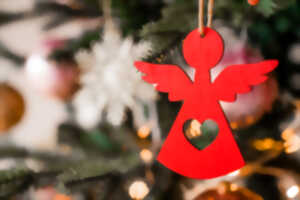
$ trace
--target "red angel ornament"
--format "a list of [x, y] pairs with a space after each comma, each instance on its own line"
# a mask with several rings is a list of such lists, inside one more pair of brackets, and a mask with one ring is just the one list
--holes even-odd
[[[136, 62], [135, 65], [138, 70], [144, 73], [143, 80], [149, 83], [156, 84], [156, 89], [161, 92], [169, 93], [169, 101], [184, 101], [181, 109], [159, 154], [157, 159], [168, 168], [186, 177], [198, 179], [206, 179], [218, 177], [227, 174], [243, 167], [245, 163], [237, 145], [223, 111], [219, 104], [219, 100], [231, 102], [235, 101], [237, 94], [250, 92], [252, 86], [262, 83], [269, 78], [265, 75], [277, 67], [279, 61], [273, 60], [265, 61], [253, 64], [233, 65], [227, 68], [218, 76], [214, 82], [211, 81], [210, 69], [217, 65], [223, 55], [224, 47], [222, 38], [217, 32], [209, 28], [205, 28], [204, 31], [205, 36], [202, 38], [198, 29], [191, 32], [184, 41], [183, 46], [183, 55], [189, 66], [195, 68], [195, 78], [193, 82], [179, 66], [154, 64], [143, 62]], [[183, 133], [183, 128], [185, 121], [195, 119], [201, 123], [207, 120], [213, 120], [218, 124], [219, 132], [215, 140], [203, 150], [199, 150], [190, 143]]]

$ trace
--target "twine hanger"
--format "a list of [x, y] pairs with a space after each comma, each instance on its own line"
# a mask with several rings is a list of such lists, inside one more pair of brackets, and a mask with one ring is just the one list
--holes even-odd
[[[204, 22], [204, 0], [199, 0], [199, 31], [201, 36], [204, 37], [204, 27], [205, 29]], [[207, 27], [211, 28], [210, 27], [212, 26], [213, 14], [214, 4], [214, 0], [209, 0], [208, 4], [207, 13]]]
[[100, 4], [102, 2], [103, 17], [104, 21], [104, 30], [107, 31], [116, 31], [116, 29], [113, 19], [112, 14], [112, 10], [111, 6], [112, 1], [110, 0], [100, 0]]

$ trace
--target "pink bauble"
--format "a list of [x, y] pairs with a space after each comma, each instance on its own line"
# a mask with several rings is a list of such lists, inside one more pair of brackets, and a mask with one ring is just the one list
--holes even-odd
[[31, 198], [33, 198], [33, 200], [53, 200], [56, 194], [57, 194], [56, 190], [52, 187], [50, 186], [46, 186], [48, 187], [40, 188], [34, 191], [34, 193], [33, 193]]
[[[278, 88], [277, 81], [272, 77], [262, 84], [254, 87], [250, 93], [245, 94], [241, 94], [237, 96], [237, 100], [233, 103], [221, 102], [221, 105], [229, 122], [230, 122], [233, 129], [244, 128], [249, 126], [253, 124], [259, 120], [264, 114], [272, 109], [272, 104], [276, 99], [278, 95]], [[220, 72], [225, 68], [231, 65], [240, 64], [246, 64], [258, 62], [263, 60], [262, 56], [257, 50], [249, 48], [244, 42], [241, 42], [231, 49], [225, 50], [224, 56], [221, 62], [212, 71], [212, 76], [214, 80]]]
[[48, 96], [60, 99], [65, 100], [69, 99], [75, 92], [78, 88], [79, 70], [74, 61], [69, 60], [61, 61], [49, 60], [48, 56], [53, 49], [63, 46], [64, 42], [63, 40], [47, 40], [37, 52], [28, 57], [25, 66], [25, 71], [27, 78], [31, 84], [33, 88], [42, 93]]

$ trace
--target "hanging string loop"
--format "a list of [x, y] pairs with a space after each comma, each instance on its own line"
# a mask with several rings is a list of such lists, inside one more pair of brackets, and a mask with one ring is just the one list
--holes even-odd
[[[204, 37], [204, 6], [204, 0], [199, 0], [199, 19], [198, 17], [199, 23], [199, 31], [202, 37]], [[208, 0], [207, 17], [207, 27], [211, 27], [212, 26], [213, 14], [214, 4], [214, 0]]]

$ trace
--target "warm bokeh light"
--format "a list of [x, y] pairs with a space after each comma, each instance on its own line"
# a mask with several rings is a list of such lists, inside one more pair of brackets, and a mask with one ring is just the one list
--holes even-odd
[[234, 184], [231, 184], [230, 186], [230, 190], [233, 191], [233, 192], [238, 190], [239, 189], [238, 185]]
[[298, 136], [294, 136], [293, 139], [288, 140], [284, 143], [285, 151], [285, 152], [289, 154], [297, 152], [299, 149], [300, 151], [300, 137]]
[[153, 159], [153, 154], [150, 150], [146, 149], [144, 149], [140, 152], [140, 156], [142, 160], [146, 163], [150, 163]]
[[238, 123], [236, 122], [231, 122], [230, 124], [231, 128], [235, 130], [236, 129], [238, 129]]
[[240, 174], [240, 170], [237, 170], [233, 172], [227, 175], [227, 176], [234, 177], [238, 176]]
[[201, 128], [202, 124], [197, 120], [190, 120], [187, 129], [185, 131], [186, 136], [190, 139], [198, 137], [202, 135]]
[[292, 138], [295, 134], [295, 130], [291, 128], [289, 128], [285, 129], [282, 133], [282, 136], [281, 134], [282, 139], [287, 140], [291, 139], [291, 136]]
[[190, 125], [191, 130], [190, 131], [193, 136], [193, 137], [197, 137], [201, 135], [202, 134], [201, 132], [201, 128], [200, 130], [201, 126], [201, 123], [196, 120], [193, 120], [191, 123], [191, 127]]
[[132, 199], [137, 200], [141, 200], [145, 198], [148, 194], [149, 192], [149, 188], [145, 182], [141, 181], [136, 181], [132, 183], [129, 188], [129, 194]]
[[72, 200], [72, 198], [68, 196], [62, 194], [59, 194], [55, 195], [55, 196], [53, 200]]
[[253, 6], [257, 5], [260, 1], [261, 0], [248, 0], [248, 3], [252, 6]]
[[259, 140], [255, 140], [253, 144], [256, 149], [260, 151], [263, 151], [270, 150], [276, 145], [276, 141], [270, 138], [266, 138], [266, 139]]
[[299, 186], [295, 185], [291, 187], [286, 191], [287, 198], [288, 197], [289, 198], [293, 198], [297, 197], [297, 196], [299, 193]]
[[300, 148], [300, 137], [297, 135], [296, 134], [295, 130], [291, 128], [289, 128], [283, 131], [281, 136], [284, 141], [285, 152], [289, 154], [298, 151]]
[[[297, 110], [300, 110], [300, 100], [295, 100], [293, 103], [296, 107]], [[299, 56], [298, 55], [298, 57], [299, 57]]]
[[249, 125], [253, 124], [255, 121], [255, 117], [253, 116], [247, 116], [246, 119], [246, 124]]
[[243, 177], [248, 176], [254, 172], [257, 166], [256, 165], [248, 164], [249, 165], [245, 165], [242, 169], [240, 169], [239, 175]]
[[149, 126], [145, 125], [141, 127], [140, 127], [137, 133], [139, 138], [144, 139], [148, 137], [151, 133], [151, 130]]

